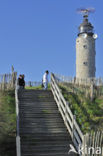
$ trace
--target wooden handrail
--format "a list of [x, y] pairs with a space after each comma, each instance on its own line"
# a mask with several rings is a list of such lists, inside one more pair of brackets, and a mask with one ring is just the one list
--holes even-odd
[[[80, 128], [77, 122], [76, 123], [76, 118], [73, 114], [69, 106], [69, 104], [64, 98], [62, 94], [60, 89], [59, 88], [57, 83], [58, 79], [57, 80], [54, 74], [51, 74], [51, 89], [54, 96], [54, 98], [57, 104], [59, 110], [66, 126], [68, 130], [70, 135], [71, 135], [72, 140], [78, 152], [79, 147], [82, 147], [83, 150], [81, 154], [77, 153], [81, 156], [91, 156], [91, 154], [85, 153], [89, 151], [86, 149], [94, 148], [96, 150], [97, 147], [100, 147], [101, 148], [101, 152], [100, 156], [103, 156], [103, 131], [98, 131], [93, 133], [95, 134], [90, 133], [86, 133], [85, 136], [80, 129]], [[98, 156], [98, 154], [95, 154], [95, 156]], [[93, 153], [92, 155], [94, 155]]]
[[16, 127], [17, 132], [16, 137], [16, 150], [17, 156], [21, 156], [21, 150], [20, 139], [19, 126], [19, 105], [18, 92], [17, 85], [17, 81], [16, 79], [15, 93], [16, 109], [16, 124], [17, 122]]
[[78, 147], [81, 143], [81, 145], [83, 144], [83, 140], [84, 136], [79, 127], [79, 126], [76, 121], [75, 117], [72, 112], [70, 108], [68, 103], [67, 102], [64, 98], [57, 84], [54, 74], [51, 74], [51, 89], [54, 96], [54, 98], [57, 104], [59, 110], [61, 114], [65, 124], [71, 136], [73, 142], [76, 148], [78, 149]]

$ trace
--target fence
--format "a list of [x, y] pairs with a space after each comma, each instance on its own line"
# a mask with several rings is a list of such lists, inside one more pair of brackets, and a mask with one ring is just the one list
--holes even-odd
[[11, 74], [6, 74], [0, 75], [0, 90], [5, 90], [14, 89], [15, 87], [15, 83], [17, 78], [17, 74], [18, 73], [14, 72]]
[[[86, 97], [90, 97], [92, 101], [96, 96], [100, 96], [103, 95], [103, 82], [102, 78], [94, 79], [95, 80], [91, 79], [85, 79], [86, 81], [81, 81], [84, 82], [84, 83], [76, 83], [78, 82], [74, 80], [74, 78], [70, 77], [62, 76], [55, 74], [55, 77], [58, 83], [67, 87], [73, 92], [77, 94], [81, 92], [81, 93], [85, 94]], [[82, 80], [79, 81], [79, 78], [78, 81], [79, 82]]]
[[28, 81], [30, 82], [26, 82], [25, 86], [28, 87], [36, 87], [42, 85], [42, 82], [36, 82]]
[[89, 156], [103, 156], [103, 132], [98, 131], [96, 132], [84, 135], [84, 141], [83, 145], [84, 149], [83, 152], [83, 156], [86, 156], [84, 155]]
[[62, 81], [63, 82], [72, 83], [78, 85], [83, 85], [87, 86], [93, 84], [96, 86], [103, 86], [103, 78], [90, 78], [82, 79], [74, 77], [73, 79], [73, 77], [58, 75], [60, 74], [55, 74], [56, 79], [60, 82]]
[[[102, 132], [96, 133], [92, 135], [93, 134], [88, 134], [84, 135], [80, 129], [76, 121], [76, 118], [71, 111], [70, 106], [69, 108], [69, 103], [65, 100], [57, 84], [57, 81], [54, 75], [55, 74], [51, 74], [51, 89], [54, 96], [54, 98], [57, 104], [59, 110], [61, 114], [65, 124], [71, 136], [73, 142], [78, 152], [79, 152], [79, 148], [81, 145], [82, 149], [82, 152], [80, 149], [81, 153], [80, 151], [79, 155], [86, 156], [93, 156], [93, 153], [95, 155], [94, 156], [98, 156], [98, 154], [92, 152], [91, 150], [90, 153], [91, 151], [90, 155], [88, 151], [91, 147], [92, 148], [96, 149], [96, 147], [102, 147], [103, 139], [102, 140], [103, 134]], [[103, 151], [101, 150], [100, 156], [103, 156]]]

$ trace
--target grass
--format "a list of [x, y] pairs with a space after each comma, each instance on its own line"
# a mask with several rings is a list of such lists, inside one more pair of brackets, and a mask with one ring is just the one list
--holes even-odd
[[2, 153], [3, 156], [14, 156], [15, 154], [15, 146], [16, 130], [16, 121], [15, 104], [15, 95], [13, 90], [11, 91], [0, 92], [0, 148], [1, 146], [0, 151], [1, 149], [0, 154]]
[[[66, 86], [60, 85], [60, 89], [61, 89], [65, 99], [70, 103], [70, 107], [73, 113], [76, 117], [76, 119], [81, 129], [84, 134], [91, 131], [99, 130], [103, 130], [103, 97], [101, 96], [97, 96], [92, 102], [89, 97], [85, 97], [85, 96], [82, 91], [80, 91], [77, 87], [76, 90], [76, 94], [75, 92], [71, 92], [70, 88]], [[78, 91], [78, 95], [77, 93]]]
[[[33, 86], [29, 87], [31, 86], [26, 86], [25, 89], [30, 89], [39, 90], [43, 90], [42, 85], [38, 85], [40, 86]], [[48, 84], [48, 90], [50, 90], [50, 84]]]

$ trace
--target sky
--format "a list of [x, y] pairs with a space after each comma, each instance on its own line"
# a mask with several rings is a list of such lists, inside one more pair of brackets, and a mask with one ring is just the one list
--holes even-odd
[[47, 70], [51, 72], [56, 73], [63, 75], [70, 76], [75, 76], [76, 70], [76, 64], [75, 66], [76, 58], [76, 53], [75, 44], [78, 32], [78, 27], [82, 21], [82, 16], [76, 12], [77, 8], [84, 7], [94, 7], [96, 11], [89, 16], [89, 21], [93, 24], [95, 32], [98, 34], [98, 38], [96, 41], [96, 77], [103, 77], [103, 34], [103, 22], [102, 18], [103, 12], [103, 0], [16, 0], [18, 1], [10, 0], [1, 0], [0, 3], [0, 58], [1, 56], [0, 63], [0, 74], [7, 73], [11, 72], [11, 66], [13, 65], [18, 74], [25, 74], [26, 81], [41, 81], [43, 73]]

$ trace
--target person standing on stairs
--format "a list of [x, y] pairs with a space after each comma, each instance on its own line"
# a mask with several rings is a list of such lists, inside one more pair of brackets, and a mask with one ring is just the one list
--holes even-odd
[[48, 76], [49, 72], [50, 71], [46, 70], [43, 76], [42, 82], [43, 84], [44, 90], [47, 90], [48, 88]]
[[24, 89], [25, 88], [25, 84], [24, 75], [19, 75], [18, 82], [18, 83], [19, 88], [17, 89]]
[[23, 89], [25, 89], [25, 79], [24, 81], [25, 75], [23, 73], [22, 77], [22, 81]]

